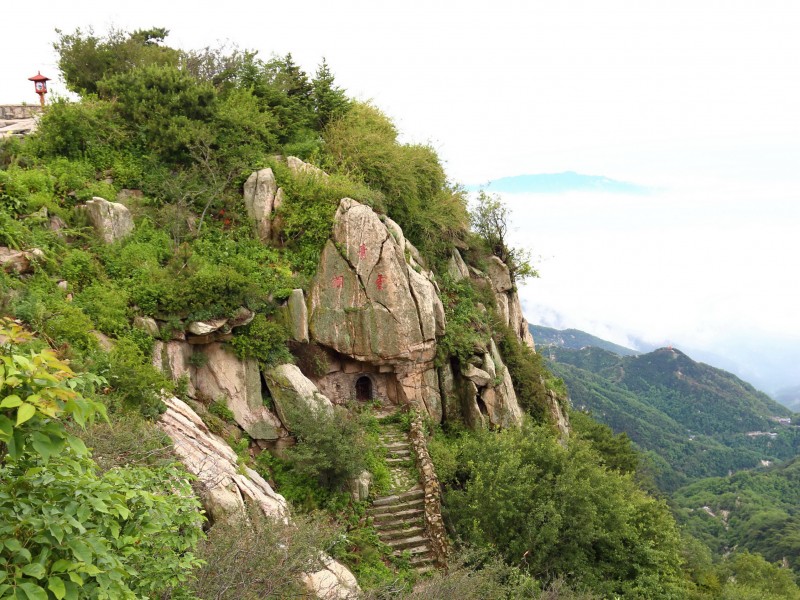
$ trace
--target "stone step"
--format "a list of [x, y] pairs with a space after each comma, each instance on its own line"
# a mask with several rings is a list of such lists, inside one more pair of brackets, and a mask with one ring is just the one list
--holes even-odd
[[407, 549], [414, 549], [425, 548], [427, 552], [430, 552], [429, 541], [427, 537], [419, 536], [410, 536], [410, 537], [394, 539], [384, 542], [395, 551], [403, 551]]
[[419, 555], [417, 556], [412, 556], [409, 561], [410, 566], [415, 567], [435, 567], [435, 561], [432, 555]]
[[397, 514], [412, 509], [424, 511], [424, 499], [419, 498], [406, 501], [400, 501], [395, 504], [393, 504], [369, 507], [366, 511], [367, 515], [375, 517], [378, 516], [392, 514]]
[[[414, 567], [417, 564], [427, 561], [433, 562], [433, 556], [430, 548], [427, 544], [408, 548], [406, 548], [396, 553], [401, 554], [408, 553], [410, 556], [410, 562]], [[414, 559], [422, 559], [416, 561]]]
[[377, 533], [380, 539], [386, 543], [390, 540], [404, 538], [408, 536], [415, 536], [422, 535], [426, 532], [423, 526], [413, 526], [405, 528], [386, 530], [378, 529]]
[[416, 499], [424, 499], [424, 490], [418, 486], [414, 486], [416, 487], [406, 492], [400, 493], [395, 495], [387, 496], [375, 499], [372, 503], [373, 507], [385, 506]]
[[399, 450], [410, 449], [410, 444], [406, 442], [393, 442], [385, 445], [386, 449], [390, 451], [395, 450]]
[[424, 526], [424, 511], [420, 510], [411, 510], [400, 513], [372, 516], [373, 526], [380, 530], [388, 530], [399, 529], [408, 526]]
[[407, 456], [411, 456], [411, 450], [407, 448], [387, 448], [388, 452], [387, 451], [388, 456], [392, 457]]
[[409, 466], [413, 465], [413, 461], [408, 457], [403, 457], [399, 458], [386, 458], [385, 460], [389, 466], [410, 465]]
[[435, 569], [432, 562], [423, 566], [418, 566], [414, 567], [415, 572], [420, 575], [425, 575], [425, 574], [433, 572]]

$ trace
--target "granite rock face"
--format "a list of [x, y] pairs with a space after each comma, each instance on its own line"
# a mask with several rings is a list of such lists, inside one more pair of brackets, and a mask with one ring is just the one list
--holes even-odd
[[210, 399], [223, 402], [232, 412], [237, 423], [255, 440], [276, 440], [288, 435], [280, 420], [264, 406], [261, 391], [261, 380], [258, 363], [254, 360], [240, 360], [221, 343], [212, 343], [197, 347], [196, 352], [202, 352], [206, 358], [205, 365], [196, 369], [192, 380], [197, 391]]
[[[198, 415], [187, 405], [175, 397], [165, 397], [166, 410], [159, 419], [159, 427], [171, 438], [174, 451], [190, 473], [196, 476], [199, 484], [201, 500], [212, 522], [234, 519], [247, 528], [247, 517], [245, 501], [251, 502], [268, 517], [289, 523], [289, 507], [283, 496], [275, 492], [268, 483], [254, 469], [240, 467], [237, 456], [227, 443], [209, 431]], [[360, 589], [354, 575], [343, 565], [320, 551], [316, 570], [302, 575], [302, 582], [313, 596], [321, 600], [354, 600], [360, 596]]]
[[318, 390], [317, 386], [304, 375], [296, 365], [288, 364], [283, 364], [264, 371], [264, 379], [269, 390], [279, 417], [289, 431], [293, 431], [293, 410], [297, 407], [304, 407], [315, 414], [323, 412], [330, 414], [333, 410], [333, 405], [329, 399]]
[[254, 221], [258, 235], [262, 242], [270, 241], [272, 230], [272, 223], [275, 200], [278, 193], [277, 183], [271, 168], [266, 168], [252, 173], [244, 183], [244, 202], [248, 216]]
[[437, 311], [441, 320], [443, 315], [435, 288], [429, 278], [416, 272], [407, 262], [403, 250], [406, 241], [393, 227], [391, 231], [370, 208], [350, 199], [342, 199], [335, 216], [333, 238], [325, 246], [310, 294], [310, 333], [315, 341], [357, 360], [369, 362], [394, 361], [428, 361], [433, 358], [437, 328]]
[[95, 197], [76, 208], [85, 214], [99, 236], [105, 243], [110, 244], [125, 238], [133, 232], [134, 226], [131, 214], [127, 207], [122, 204], [108, 201], [99, 197]]

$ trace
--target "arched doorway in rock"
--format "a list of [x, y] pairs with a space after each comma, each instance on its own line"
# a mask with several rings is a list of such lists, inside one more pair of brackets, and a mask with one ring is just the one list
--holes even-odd
[[359, 401], [367, 402], [373, 400], [373, 386], [372, 381], [368, 376], [363, 376], [358, 378], [355, 385], [356, 399]]

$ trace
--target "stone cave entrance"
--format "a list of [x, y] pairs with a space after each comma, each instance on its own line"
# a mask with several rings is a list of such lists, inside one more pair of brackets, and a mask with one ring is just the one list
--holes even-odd
[[373, 398], [373, 386], [372, 381], [368, 376], [363, 376], [358, 378], [355, 384], [356, 400], [362, 402], [370, 402]]

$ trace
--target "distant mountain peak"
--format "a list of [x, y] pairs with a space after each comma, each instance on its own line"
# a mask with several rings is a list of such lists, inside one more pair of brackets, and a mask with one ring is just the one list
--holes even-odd
[[470, 191], [484, 190], [489, 192], [522, 193], [562, 193], [576, 191], [642, 195], [650, 193], [653, 189], [636, 184], [612, 179], [604, 176], [581, 174], [573, 171], [565, 171], [560, 173], [538, 174], [528, 174], [505, 177], [490, 181], [485, 184], [478, 184], [467, 186]]

